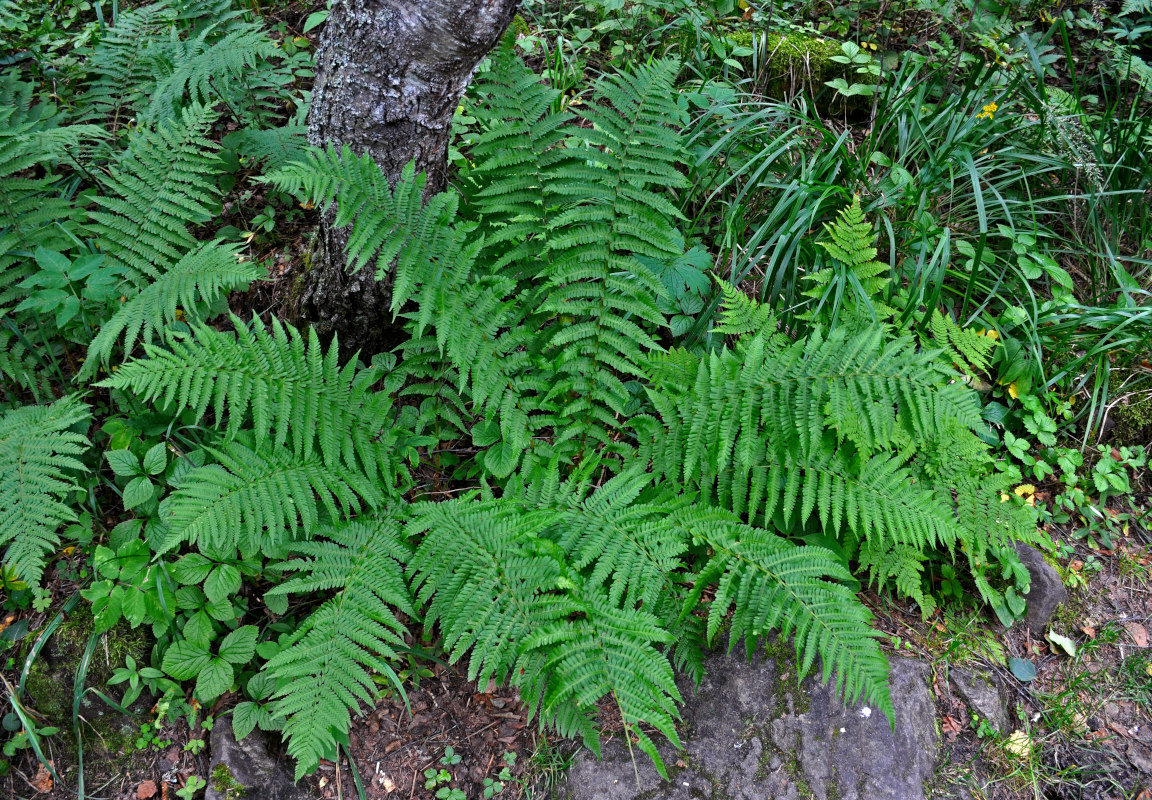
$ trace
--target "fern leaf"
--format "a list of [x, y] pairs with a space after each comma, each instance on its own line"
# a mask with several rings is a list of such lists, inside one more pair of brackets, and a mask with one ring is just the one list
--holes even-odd
[[329, 469], [340, 469], [345, 475], [357, 474], [393, 490], [409, 476], [404, 462], [424, 440], [411, 437], [396, 426], [391, 398], [370, 389], [380, 375], [374, 368], [358, 371], [354, 361], [340, 367], [337, 341], [324, 351], [314, 330], [309, 328], [308, 338], [273, 318], [271, 333], [256, 321], [251, 327], [233, 317], [234, 335], [196, 324], [189, 338], [173, 341], [169, 350], [145, 344], [148, 358], [131, 361], [98, 385], [133, 391], [147, 401], [161, 401], [177, 412], [191, 408], [199, 418], [211, 407], [219, 420], [227, 414], [226, 436], [236, 437], [249, 418], [257, 446], [269, 442], [277, 448], [289, 443], [297, 458], [315, 455]]
[[692, 601], [699, 596], [701, 585], [719, 579], [708, 613], [708, 639], [713, 638], [731, 611], [730, 644], [746, 638], [750, 653], [758, 640], [777, 629], [782, 637], [793, 637], [801, 677], [811, 670], [819, 656], [824, 683], [835, 673], [836, 691], [849, 702], [865, 696], [892, 718], [893, 711], [887, 684], [887, 664], [870, 625], [871, 613], [843, 586], [828, 580], [848, 580], [851, 576], [830, 552], [814, 546], [796, 547], [766, 531], [745, 525], [728, 512], [704, 509], [682, 513], [678, 523], [690, 528], [695, 539], [711, 548], [714, 554], [703, 571]]
[[188, 227], [210, 221], [220, 193], [215, 181], [222, 167], [215, 145], [203, 137], [216, 116], [210, 108], [193, 106], [183, 112], [179, 124], [162, 124], [155, 129], [141, 128], [134, 136], [125, 154], [103, 182], [109, 196], [97, 196], [96, 201], [101, 210], [90, 211], [90, 228], [113, 266], [119, 267], [131, 285], [142, 290], [198, 244]]
[[139, 340], [150, 344], [158, 332], [180, 316], [190, 320], [202, 319], [212, 304], [232, 290], [265, 277], [264, 269], [250, 261], [238, 261], [236, 248], [212, 241], [190, 251], [152, 283], [121, 305], [110, 319], [102, 325], [89, 347], [88, 355], [79, 377], [85, 379], [91, 377], [99, 366], [107, 363], [118, 341], [122, 338], [125, 356], [130, 353]]
[[68, 474], [84, 472], [88, 469], [79, 459], [90, 444], [84, 436], [71, 430], [87, 423], [90, 418], [89, 408], [74, 395], [63, 398], [49, 406], [27, 406], [0, 414], [0, 546], [7, 546], [3, 561], [28, 583], [38, 583], [42, 574], [45, 556], [59, 545], [58, 531], [61, 526], [76, 519], [75, 512], [64, 500], [77, 486]]
[[256, 446], [247, 435], [241, 435], [221, 447], [208, 449], [218, 462], [190, 470], [178, 488], [160, 504], [161, 521], [168, 527], [164, 540], [156, 549], [165, 553], [185, 541], [193, 542], [202, 550], [219, 553], [239, 551], [247, 557], [257, 553], [280, 558], [294, 538], [310, 537], [322, 520], [341, 520], [360, 510], [364, 504], [375, 508], [385, 499], [375, 485], [360, 474], [329, 466], [316, 454], [298, 456], [269, 442]]
[[311, 613], [289, 637], [285, 648], [266, 664], [264, 670], [273, 676], [279, 686], [273, 708], [273, 717], [283, 719], [289, 754], [297, 759], [296, 780], [317, 768], [320, 758], [335, 758], [336, 743], [346, 735], [350, 723], [349, 710], [357, 708], [361, 702], [372, 705], [377, 690], [370, 670], [387, 676], [401, 692], [401, 681], [388, 662], [400, 659], [396, 649], [404, 647], [405, 628], [392, 609], [416, 616], [402, 568], [409, 555], [398, 522], [386, 518], [366, 518], [316, 531], [320, 539], [294, 544], [292, 550], [301, 557], [281, 564], [284, 569], [298, 571], [298, 575], [273, 589], [269, 595], [309, 594], [337, 590], [336, 594]]

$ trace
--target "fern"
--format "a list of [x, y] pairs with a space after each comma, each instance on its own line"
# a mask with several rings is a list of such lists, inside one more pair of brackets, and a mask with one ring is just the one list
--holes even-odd
[[3, 561], [27, 582], [38, 583], [43, 571], [45, 556], [59, 545], [58, 531], [61, 526], [76, 519], [74, 510], [64, 500], [77, 486], [69, 474], [85, 472], [87, 468], [80, 459], [87, 449], [89, 440], [72, 429], [86, 425], [90, 417], [89, 408], [74, 395], [62, 399], [49, 406], [26, 406], [0, 414], [0, 546], [6, 547]]
[[[767, 330], [740, 340], [735, 347], [699, 360], [685, 353], [652, 363], [649, 395], [661, 421], [640, 417], [633, 423], [645, 444], [639, 452], [669, 479], [701, 488], [704, 498], [747, 518], [787, 530], [802, 529], [814, 519], [824, 531], [845, 541], [850, 552], [863, 540], [874, 554], [902, 546], [914, 548], [922, 558], [930, 548], [954, 551], [962, 544], [974, 571], [981, 575], [987, 552], [1003, 546], [1007, 539], [1026, 535], [1022, 523], [1000, 505], [990, 482], [986, 452], [978, 442], [963, 454], [953, 450], [951, 463], [909, 463], [905, 453], [914, 450], [938, 450], [947, 442], [976, 440], [971, 430], [981, 423], [974, 395], [938, 366], [934, 351], [916, 352], [906, 338], [884, 345], [878, 330], [852, 336], [839, 330], [826, 337], [816, 334], [796, 344], [782, 345]], [[965, 487], [956, 500], [934, 486]], [[739, 302], [734, 311], [743, 319], [748, 313]], [[908, 589], [911, 580], [905, 574], [899, 581]]]
[[30, 343], [13, 328], [0, 328], [0, 374], [17, 386], [30, 393], [37, 402], [50, 397], [54, 394], [51, 385], [45, 376], [39, 353]]
[[246, 128], [229, 134], [223, 138], [222, 145], [251, 162], [261, 163], [266, 172], [273, 172], [305, 158], [307, 153], [306, 127], [302, 123], [275, 128], [265, 129]]
[[472, 110], [483, 128], [473, 145], [471, 155], [479, 165], [469, 176], [476, 186], [471, 198], [482, 221], [493, 271], [513, 263], [516, 277], [529, 277], [539, 272], [550, 219], [556, 215], [563, 200], [556, 190], [561, 183], [556, 171], [574, 164], [574, 153], [562, 145], [574, 115], [550, 110], [561, 93], [549, 87], [517, 57], [512, 43], [506, 43], [493, 55], [492, 68], [477, 85], [477, 94], [485, 99]]
[[91, 377], [99, 365], [107, 363], [119, 339], [123, 338], [124, 354], [128, 355], [139, 340], [148, 343], [169, 323], [181, 318], [193, 320], [203, 317], [203, 312], [233, 289], [265, 277], [264, 269], [250, 261], [241, 261], [235, 248], [213, 241], [189, 252], [156, 280], [119, 307], [114, 315], [104, 324], [89, 346], [88, 356], [79, 376], [82, 380]]
[[345, 741], [350, 722], [348, 710], [361, 702], [373, 704], [377, 688], [369, 670], [385, 675], [402, 691], [401, 681], [387, 661], [398, 659], [397, 649], [404, 647], [405, 626], [396, 618], [393, 608], [414, 617], [415, 613], [402, 568], [409, 555], [397, 522], [384, 518], [324, 527], [316, 533], [322, 539], [298, 543], [291, 550], [302, 557], [281, 564], [282, 569], [298, 571], [298, 575], [271, 590], [272, 597], [339, 590], [315, 611], [288, 637], [281, 652], [266, 663], [265, 670], [276, 677], [279, 687], [273, 709], [274, 717], [283, 719], [289, 754], [297, 759], [296, 779], [316, 769], [320, 758], [335, 758], [336, 742]]
[[179, 125], [162, 124], [155, 129], [142, 128], [134, 136], [125, 154], [103, 182], [109, 196], [97, 196], [96, 201], [101, 210], [91, 211], [89, 227], [113, 266], [120, 268], [129, 283], [141, 290], [163, 275], [168, 265], [174, 264], [198, 244], [188, 227], [209, 221], [220, 195], [215, 180], [222, 166], [215, 154], [218, 148], [203, 137], [217, 115], [206, 107], [192, 107], [184, 112]]
[[345, 519], [364, 506], [380, 506], [385, 498], [376, 486], [362, 475], [326, 465], [317, 454], [298, 456], [267, 441], [261, 447], [244, 434], [220, 447], [208, 449], [218, 462], [191, 470], [177, 489], [160, 504], [160, 519], [167, 529], [162, 541], [153, 548], [158, 552], [167, 552], [186, 540], [208, 552], [226, 554], [238, 549], [246, 558], [259, 552], [269, 557], [283, 557], [286, 547], [297, 537], [309, 537], [321, 521]]
[[777, 629], [782, 637], [793, 637], [801, 675], [808, 673], [820, 658], [824, 683], [834, 674], [837, 692], [852, 702], [864, 695], [891, 717], [892, 707], [887, 684], [887, 663], [877, 644], [868, 610], [842, 585], [831, 581], [850, 581], [851, 575], [831, 553], [816, 546], [797, 547], [766, 531], [745, 525], [728, 512], [703, 509], [683, 512], [676, 523], [692, 531], [693, 537], [715, 553], [700, 573], [691, 599], [698, 598], [704, 587], [717, 580], [716, 592], [708, 610], [708, 636], [711, 641], [724, 622], [730, 619], [730, 643], [744, 639], [750, 654], [761, 639]]
[[245, 82], [256, 67], [265, 61], [278, 57], [282, 52], [258, 24], [239, 24], [217, 38], [214, 27], [207, 27], [198, 35], [186, 41], [173, 41], [165, 54], [165, 62], [170, 65], [170, 72], [157, 82], [141, 115], [145, 121], [162, 121], [177, 118], [185, 104], [210, 106], [221, 98], [232, 99], [235, 92], [228, 92], [229, 84]]
[[155, 74], [171, 40], [166, 40], [161, 34], [170, 29], [176, 18], [176, 12], [166, 4], [155, 3], [124, 11], [116, 16], [115, 24], [104, 31], [85, 64], [91, 75], [86, 92], [80, 97], [81, 118], [96, 122], [105, 122], [112, 133], [116, 133], [133, 116], [132, 112], [145, 104], [156, 79]]
[[418, 602], [428, 605], [426, 624], [439, 623], [453, 661], [471, 649], [468, 676], [484, 684], [491, 676], [503, 681], [510, 673], [532, 712], [559, 725], [563, 733], [581, 732], [590, 746], [596, 743], [587, 719], [599, 699], [609, 693], [619, 707], [625, 723], [659, 764], [654, 745], [636, 725], [642, 719], [678, 742], [673, 724], [679, 697], [667, 659], [654, 646], [672, 641], [653, 614], [613, 602], [606, 593], [569, 572], [561, 552], [542, 535], [561, 518], [557, 509], [526, 509], [513, 502], [495, 500], [478, 502], [456, 501], [415, 506], [409, 534], [425, 534], [409, 565]]
[[929, 325], [934, 343], [945, 351], [956, 366], [970, 376], [980, 372], [988, 373], [991, 365], [990, 359], [997, 342], [972, 328], [962, 328], [952, 320], [950, 316], [934, 309]]
[[806, 296], [817, 299], [817, 306], [800, 316], [805, 319], [815, 320], [830, 300], [832, 305], [829, 317], [833, 325], [837, 322], [846, 292], [856, 300], [854, 311], [879, 321], [887, 320], [897, 312], [877, 298], [889, 285], [890, 277], [879, 277], [890, 269], [888, 265], [876, 261], [875, 236], [871, 225], [866, 221], [860, 203], [860, 198], [857, 194], [850, 205], [842, 210], [834, 222], [824, 224], [828, 238], [817, 242], [833, 260], [834, 266], [821, 269], [806, 276], [806, 280], [816, 285], [802, 293]]
[[237, 437], [249, 419], [257, 447], [268, 443], [277, 449], [289, 442], [296, 458], [316, 457], [328, 469], [336, 469], [395, 490], [408, 476], [404, 461], [423, 440], [412, 439], [395, 426], [391, 398], [370, 389], [380, 375], [375, 369], [357, 371], [354, 361], [340, 367], [336, 340], [324, 351], [314, 330], [309, 329], [307, 341], [294, 329], [273, 319], [271, 333], [258, 323], [248, 326], [233, 316], [234, 336], [200, 324], [194, 327], [191, 337], [173, 342], [168, 350], [146, 344], [147, 359], [130, 362], [98, 385], [132, 391], [145, 400], [160, 400], [176, 414], [188, 408], [199, 418], [211, 407], [228, 437]]

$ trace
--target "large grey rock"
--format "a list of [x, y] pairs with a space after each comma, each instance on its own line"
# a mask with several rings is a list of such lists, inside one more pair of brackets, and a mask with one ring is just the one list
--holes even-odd
[[961, 697], [973, 713], [984, 719], [999, 733], [1007, 733], [1009, 729], [1007, 704], [999, 687], [994, 680], [976, 672], [961, 668], [954, 668], [949, 673]]
[[232, 720], [230, 716], [216, 720], [211, 736], [211, 760], [205, 800], [309, 800], [314, 798], [302, 787], [293, 783], [294, 770], [290, 760], [276, 758], [270, 754], [266, 735], [257, 728], [239, 742], [234, 738]]
[[1015, 549], [1017, 554], [1031, 576], [1030, 589], [1026, 597], [1027, 605], [1025, 624], [1032, 633], [1042, 637], [1045, 628], [1052, 619], [1059, 605], [1067, 600], [1068, 595], [1059, 574], [1054, 567], [1045, 562], [1041, 552], [1032, 546], [1017, 542]]
[[932, 777], [938, 746], [934, 707], [927, 685], [928, 666], [908, 659], [893, 660], [890, 683], [896, 714], [895, 731], [881, 712], [859, 705], [844, 707], [831, 686], [822, 686], [811, 677], [797, 687], [793, 663], [787, 655], [778, 659], [757, 657], [751, 664], [739, 656], [714, 655], [707, 660], [706, 676], [698, 694], [690, 685], [680, 687], [684, 698], [683, 752], [665, 744], [659, 748], [671, 778], [664, 782], [646, 756], [637, 751], [635, 770], [625, 745], [617, 739], [604, 745], [601, 762], [585, 750], [577, 757], [556, 797], [565, 800], [635, 800], [707, 798], [714, 800], [924, 800], [924, 784]]

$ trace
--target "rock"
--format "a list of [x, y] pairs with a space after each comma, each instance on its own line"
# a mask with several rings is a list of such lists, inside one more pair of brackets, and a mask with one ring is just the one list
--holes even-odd
[[1135, 742], [1129, 742], [1127, 749], [1127, 754], [1129, 762], [1140, 771], [1146, 774], [1152, 774], [1152, 749], [1142, 744]]
[[266, 735], [257, 729], [238, 743], [234, 737], [231, 716], [217, 719], [211, 733], [211, 759], [205, 800], [312, 800], [312, 796], [301, 786], [295, 785], [293, 778], [294, 766], [289, 759], [278, 759], [270, 755]]
[[998, 685], [993, 681], [964, 668], [953, 668], [949, 674], [961, 697], [968, 706], [971, 712], [988, 721], [989, 725], [998, 733], [1006, 733], [1009, 729], [1009, 725], [1007, 705]]
[[615, 800], [713, 798], [729, 800], [834, 800], [924, 800], [924, 784], [932, 778], [938, 745], [933, 702], [927, 686], [928, 666], [910, 659], [893, 659], [890, 683], [897, 718], [894, 732], [884, 714], [860, 705], [845, 707], [835, 696], [834, 689], [810, 677], [797, 687], [792, 657], [783, 653], [779, 659], [756, 657], [751, 664], [737, 655], [712, 655], [706, 663], [706, 677], [697, 693], [689, 684], [680, 686], [684, 698], [683, 752], [664, 742], [659, 748], [671, 780], [663, 781], [648, 758], [638, 751], [634, 770], [626, 745], [617, 739], [604, 744], [601, 760], [582, 750], [555, 797], [565, 800]]
[[1039, 636], [1043, 635], [1045, 628], [1052, 619], [1059, 605], [1067, 599], [1068, 595], [1059, 574], [1054, 567], [1045, 562], [1042, 553], [1034, 547], [1018, 542], [1015, 547], [1017, 554], [1031, 576], [1031, 584], [1027, 598], [1027, 609], [1024, 623], [1032, 633]]

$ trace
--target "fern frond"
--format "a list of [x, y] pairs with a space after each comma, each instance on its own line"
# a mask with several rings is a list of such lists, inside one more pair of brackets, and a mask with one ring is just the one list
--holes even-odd
[[776, 328], [779, 321], [769, 305], [758, 302], [731, 284], [716, 278], [722, 294], [720, 310], [720, 320], [713, 332], [725, 335], [740, 336], [751, 334], [757, 334], [763, 331], [773, 332]]
[[30, 584], [39, 582], [43, 569], [45, 556], [59, 545], [58, 531], [61, 526], [76, 519], [75, 512], [63, 499], [77, 487], [69, 474], [88, 470], [79, 458], [90, 444], [85, 436], [72, 430], [87, 423], [90, 418], [90, 409], [73, 394], [47, 406], [28, 406], [0, 413], [0, 546], [6, 546], [4, 562]]
[[391, 397], [371, 390], [380, 373], [374, 368], [357, 371], [354, 360], [341, 367], [335, 339], [325, 353], [313, 328], [306, 337], [273, 317], [271, 333], [256, 321], [250, 326], [233, 317], [235, 335], [197, 324], [189, 337], [171, 342], [169, 349], [145, 344], [148, 358], [131, 361], [98, 385], [132, 391], [147, 401], [157, 401], [171, 407], [175, 413], [191, 408], [199, 418], [211, 407], [219, 421], [227, 415], [226, 436], [237, 437], [249, 418], [257, 446], [270, 442], [276, 449], [289, 443], [296, 457], [317, 456], [326, 467], [360, 475], [393, 490], [409, 476], [404, 462], [423, 441], [409, 437], [396, 427]]
[[52, 396], [52, 387], [46, 376], [38, 351], [12, 329], [6, 327], [0, 329], [0, 375], [31, 394], [37, 403]]
[[539, 257], [545, 246], [545, 234], [561, 200], [554, 187], [558, 170], [573, 165], [574, 154], [561, 144], [569, 133], [568, 126], [575, 116], [567, 112], [551, 112], [551, 108], [560, 93], [542, 83], [538, 75], [526, 67], [510, 43], [500, 47], [493, 56], [492, 67], [477, 84], [477, 94], [483, 100], [471, 110], [483, 128], [473, 145], [471, 156], [479, 165], [468, 175], [478, 186], [471, 199], [482, 221], [493, 271], [512, 263], [514, 277], [528, 278], [540, 271]]
[[758, 641], [776, 629], [783, 638], [793, 637], [801, 677], [809, 672], [819, 657], [825, 684], [835, 672], [836, 691], [849, 702], [866, 697], [891, 717], [893, 713], [887, 682], [887, 663], [878, 645], [876, 632], [870, 627], [871, 615], [846, 587], [831, 581], [851, 579], [848, 572], [830, 552], [814, 546], [797, 547], [762, 529], [743, 524], [729, 512], [701, 509], [683, 512], [676, 522], [690, 529], [695, 539], [711, 548], [713, 555], [701, 573], [691, 602], [698, 598], [702, 587], [718, 580], [708, 614], [708, 636], [711, 641], [727, 618], [731, 620], [730, 644], [744, 638], [750, 654]]
[[209, 307], [230, 291], [248, 283], [265, 277], [264, 269], [252, 261], [239, 261], [237, 249], [212, 241], [190, 251], [152, 283], [121, 305], [110, 319], [104, 323], [90, 345], [87, 357], [79, 376], [82, 380], [91, 377], [100, 366], [107, 363], [118, 341], [122, 338], [125, 356], [130, 353], [139, 340], [150, 344], [157, 333], [180, 316], [192, 321], [200, 320]]
[[158, 81], [150, 94], [150, 100], [140, 117], [146, 122], [158, 122], [178, 118], [180, 110], [189, 102], [194, 106], [211, 106], [223, 96], [228, 100], [227, 87], [229, 83], [248, 80], [248, 74], [263, 62], [279, 57], [283, 53], [258, 23], [247, 23], [233, 26], [219, 37], [213, 27], [207, 27], [198, 35], [186, 41], [173, 41], [165, 58], [171, 66], [171, 72]]
[[176, 18], [176, 10], [163, 3], [152, 3], [137, 8], [124, 10], [117, 15], [114, 25], [105, 29], [85, 65], [91, 75], [86, 90], [78, 102], [81, 119], [103, 123], [114, 133], [133, 116], [133, 111], [144, 106], [156, 82], [156, 76], [166, 59], [172, 40], [161, 35], [170, 29]]
[[222, 145], [248, 160], [262, 164], [265, 172], [269, 173], [282, 169], [291, 163], [305, 159], [308, 151], [306, 125], [287, 125], [282, 127], [266, 129], [245, 128], [229, 134], [223, 138]]
[[836, 324], [843, 296], [855, 298], [855, 306], [851, 309], [856, 315], [883, 321], [893, 316], [897, 311], [878, 299], [891, 282], [891, 277], [881, 277], [890, 271], [889, 266], [876, 260], [875, 234], [861, 207], [859, 195], [855, 195], [851, 204], [840, 212], [833, 223], [825, 223], [826, 238], [817, 242], [833, 260], [833, 266], [818, 270], [806, 276], [805, 280], [815, 285], [801, 293], [817, 300], [816, 306], [799, 317], [813, 321], [828, 302], [832, 303], [830, 318]]
[[129, 283], [139, 289], [160, 278], [170, 266], [199, 244], [188, 228], [211, 220], [220, 193], [215, 180], [223, 166], [216, 154], [218, 147], [203, 137], [216, 115], [210, 108], [193, 106], [184, 111], [178, 123], [160, 125], [155, 129], [142, 128], [135, 133], [125, 154], [103, 182], [108, 195], [95, 198], [101, 210], [91, 210], [89, 227], [113, 266], [120, 267]]
[[990, 368], [990, 360], [992, 352], [997, 345], [997, 341], [978, 332], [973, 328], [962, 328], [947, 315], [934, 308], [929, 327], [935, 345], [945, 351], [956, 366], [968, 375], [973, 375], [977, 372], [988, 372]]
[[361, 702], [372, 705], [377, 690], [371, 672], [384, 674], [400, 689], [401, 683], [388, 660], [398, 660], [397, 648], [404, 647], [405, 628], [392, 609], [416, 616], [402, 568], [409, 555], [398, 522], [386, 517], [366, 518], [317, 530], [318, 540], [294, 544], [291, 550], [300, 557], [280, 565], [282, 569], [299, 571], [297, 575], [270, 591], [269, 595], [307, 594], [339, 590], [301, 623], [278, 654], [263, 667], [280, 685], [273, 707], [273, 717], [284, 719], [288, 753], [297, 759], [296, 779], [315, 770], [321, 758], [334, 758], [336, 743], [346, 735], [350, 723], [349, 710], [357, 708]]
[[679, 718], [678, 703], [682, 702], [671, 665], [659, 647], [671, 644], [672, 638], [654, 614], [626, 605], [622, 607], [610, 600], [604, 591], [578, 580], [570, 591], [575, 600], [571, 610], [578, 615], [575, 619], [556, 619], [533, 631], [522, 644], [527, 656], [544, 655], [532, 670], [525, 669], [522, 691], [531, 711], [538, 705], [542, 718], [551, 718], [561, 708], [591, 709], [603, 696], [611, 697], [627, 730], [665, 778], [667, 773], [654, 743], [641, 726], [649, 724], [679, 748], [680, 741], [674, 725]]
[[395, 277], [391, 305], [394, 313], [412, 298], [414, 287], [434, 287], [445, 283], [458, 287], [468, 278], [478, 245], [465, 241], [469, 226], [455, 225], [459, 196], [451, 192], [439, 193], [424, 203], [423, 192], [427, 176], [415, 174], [411, 163], [393, 188], [368, 154], [357, 158], [346, 144], [339, 153], [332, 145], [325, 150], [311, 147], [305, 159], [268, 175], [265, 180], [284, 191], [302, 194], [322, 209], [335, 201], [337, 209], [334, 225], [341, 228], [355, 222], [346, 248], [352, 270], [359, 270], [375, 259], [377, 279], [386, 275], [395, 260]]
[[576, 397], [561, 408], [564, 430], [557, 443], [573, 442], [580, 453], [589, 442], [598, 447], [607, 447], [631, 397], [624, 381], [644, 374], [640, 365], [648, 352], [661, 349], [643, 324], [660, 329], [667, 324], [655, 301], [666, 293], [659, 278], [634, 256], [666, 261], [683, 255], [686, 246], [675, 223], [681, 216], [663, 192], [685, 185], [686, 179], [677, 169], [684, 152], [680, 128], [686, 116], [672, 85], [680, 65], [667, 59], [638, 67], [628, 74], [605, 77], [596, 85], [601, 104], [590, 105], [582, 112], [593, 128], [578, 131], [586, 146], [579, 148], [580, 162], [557, 169], [556, 191], [569, 202], [551, 221], [547, 254], [552, 261], [540, 311], [564, 323], [556, 326], [547, 348], [559, 371], [548, 398]]
[[378, 507], [385, 499], [374, 483], [359, 473], [328, 465], [316, 453], [298, 456], [267, 441], [257, 446], [248, 435], [243, 434], [219, 447], [208, 449], [218, 462], [190, 470], [175, 491], [160, 504], [160, 520], [168, 527], [164, 540], [154, 549], [165, 553], [185, 541], [193, 542], [204, 551], [226, 553], [239, 549], [246, 557], [257, 553], [280, 558], [294, 538], [310, 536], [323, 519], [342, 520], [366, 506]]
[[524, 511], [510, 502], [460, 500], [415, 505], [407, 533], [423, 537], [408, 565], [416, 600], [427, 607], [425, 624], [439, 624], [444, 637], [444, 648], [454, 662], [471, 650], [467, 678], [485, 686], [490, 678], [503, 683], [519, 656], [522, 642], [533, 632], [552, 620], [563, 619], [576, 611], [570, 599], [557, 591], [563, 587], [564, 567], [558, 553], [549, 552], [541, 535], [556, 519], [555, 511]]

